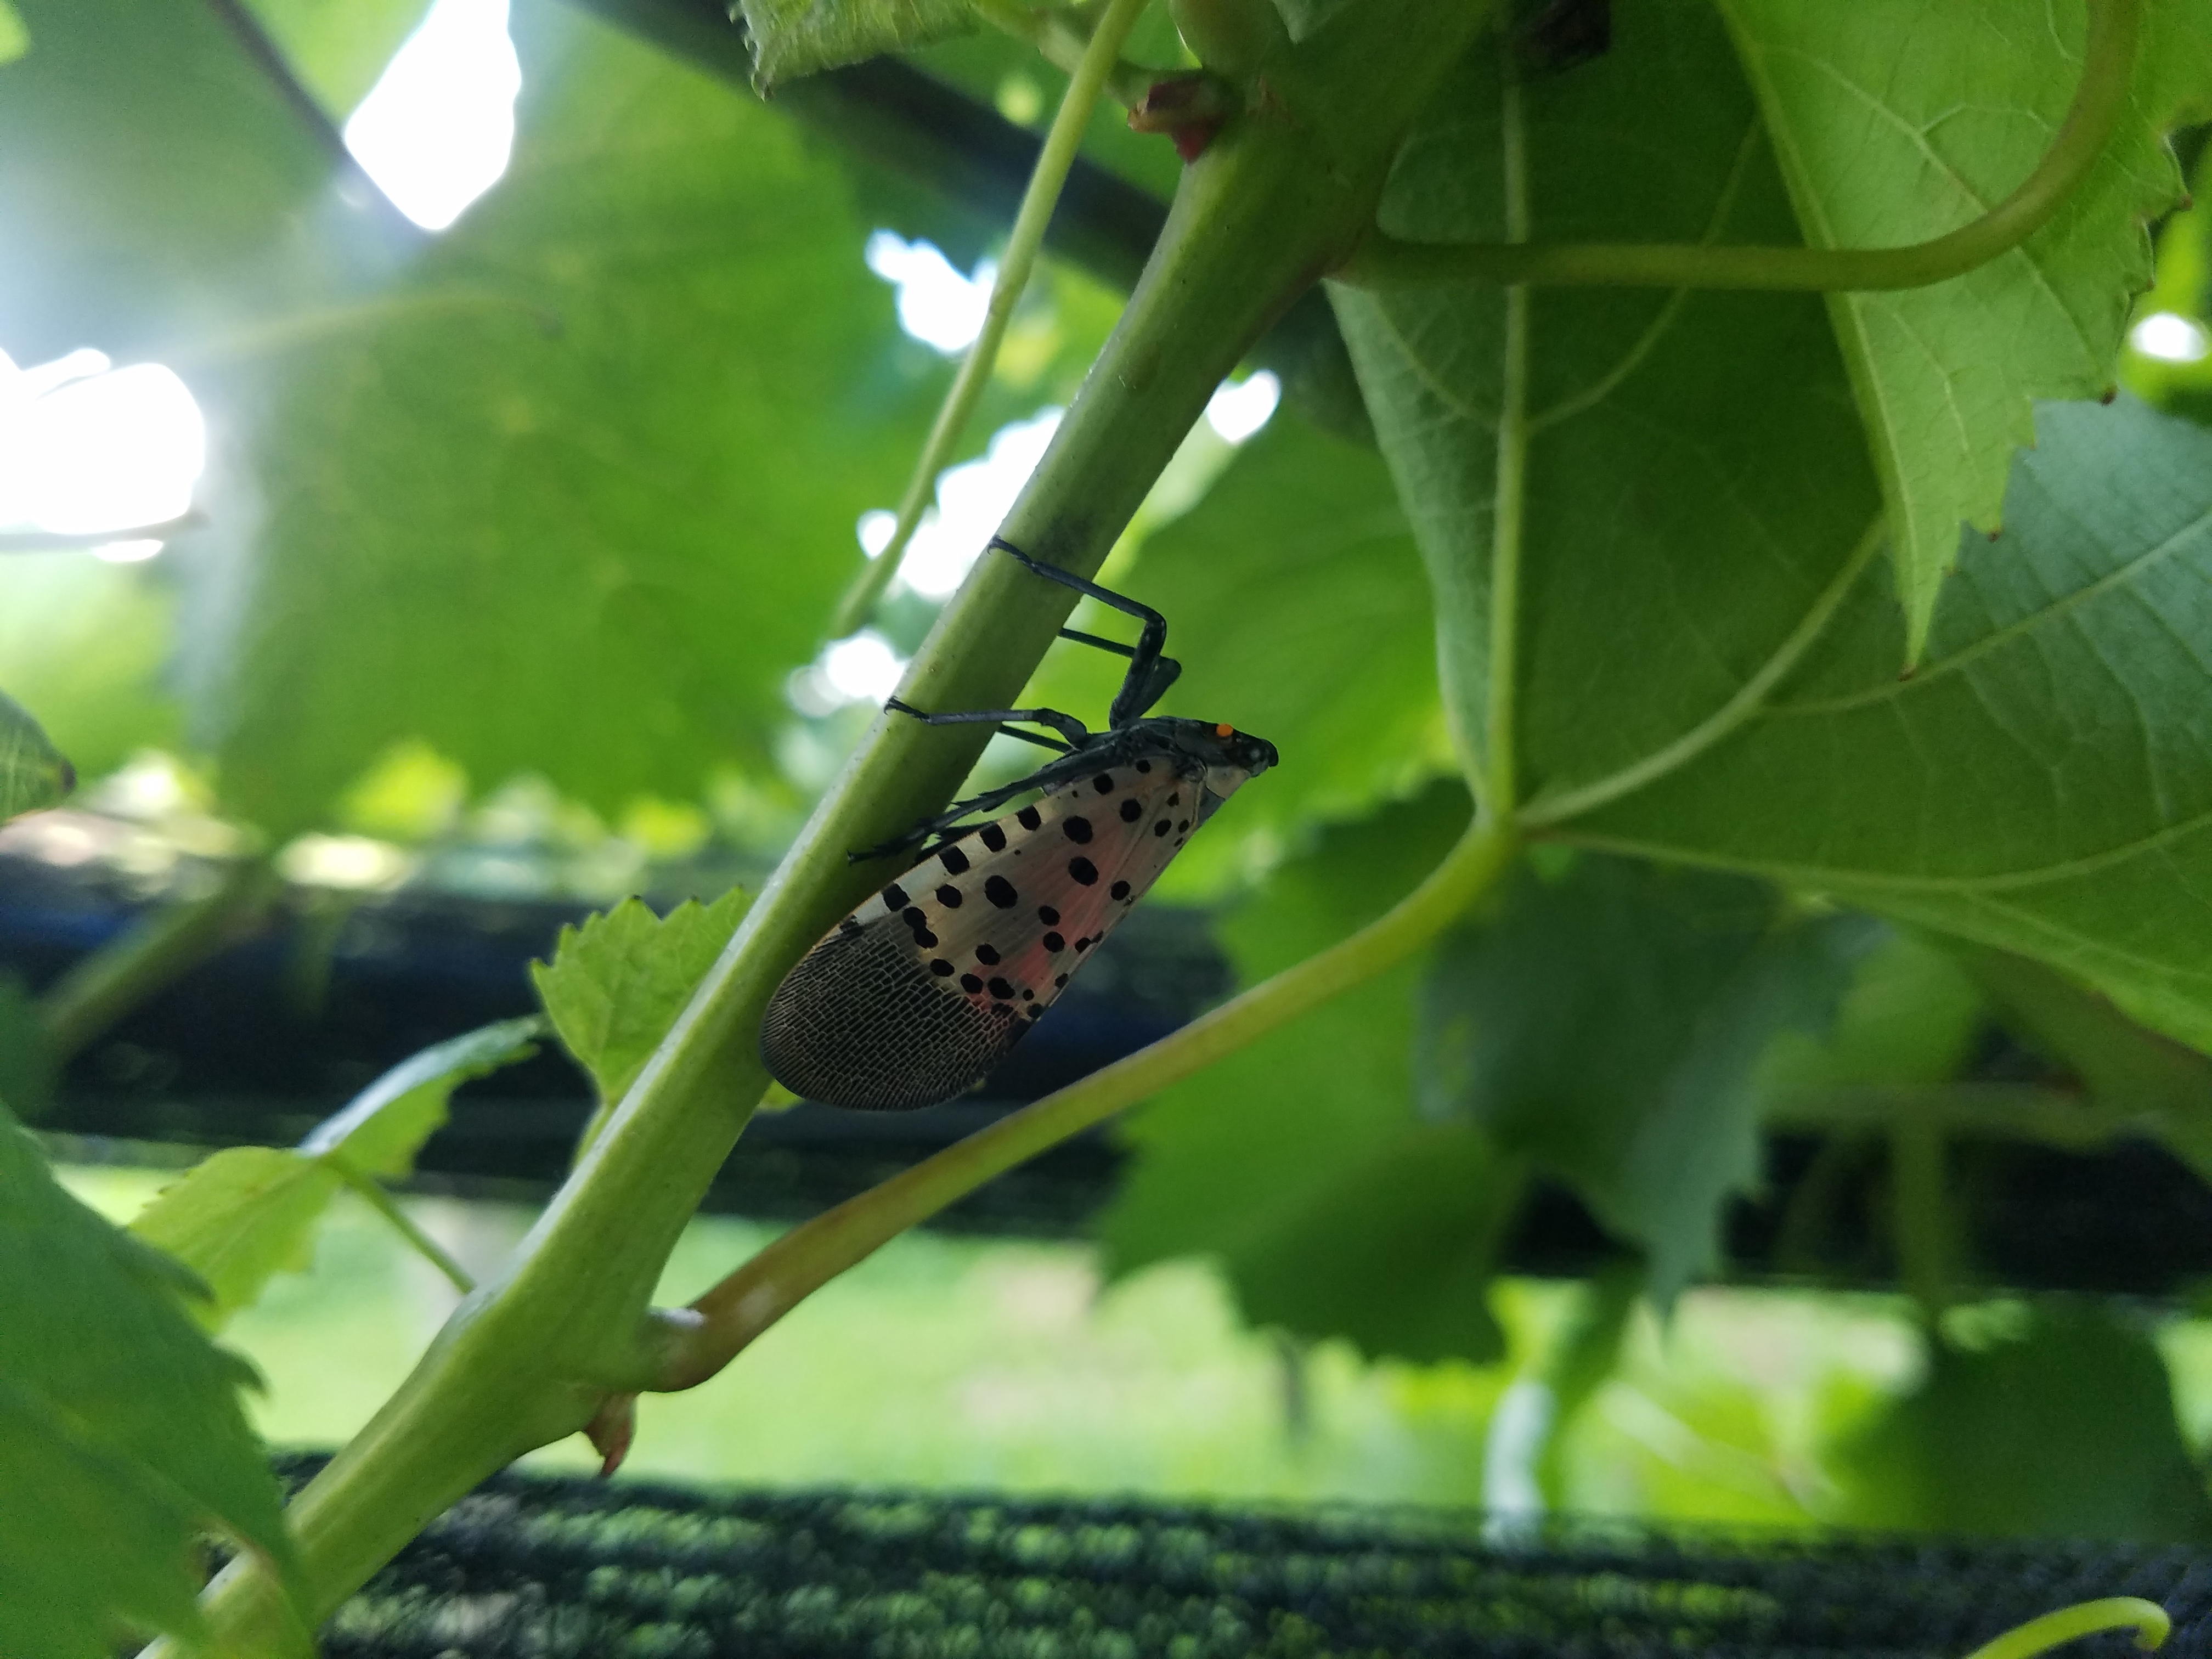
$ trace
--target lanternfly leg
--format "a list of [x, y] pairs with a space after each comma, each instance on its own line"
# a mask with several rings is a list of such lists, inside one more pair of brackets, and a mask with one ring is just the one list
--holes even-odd
[[1070, 588], [1142, 621], [1139, 641], [1134, 647], [1123, 647], [1095, 636], [1068, 629], [1060, 630], [1061, 635], [1129, 656], [1130, 667], [1109, 712], [1109, 726], [1116, 728], [1140, 717], [1157, 702], [1180, 674], [1181, 664], [1164, 655], [1166, 623], [1160, 612], [1126, 596], [1111, 592], [1060, 568], [1038, 561], [1002, 538], [994, 538], [988, 545], [1016, 559], [1034, 574]]
[[1011, 731], [1008, 734], [1067, 753], [1091, 736], [1084, 724], [1072, 715], [1048, 708], [965, 711], [933, 714], [921, 711], [895, 697], [886, 700], [886, 711], [907, 714], [927, 725], [994, 724], [1019, 721], [1044, 726], [1060, 733], [1067, 741], [1062, 744], [1024, 732]]

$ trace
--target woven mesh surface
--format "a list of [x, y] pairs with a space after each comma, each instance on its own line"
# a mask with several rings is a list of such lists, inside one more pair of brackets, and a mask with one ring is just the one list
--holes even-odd
[[[1573, 1659], [1812, 1656], [1961, 1656], [2008, 1626], [2080, 1599], [2132, 1594], [2163, 1602], [2177, 1620], [2169, 1659], [2212, 1659], [2212, 1556], [2179, 1548], [1669, 1532], [1584, 1521], [1487, 1538], [1477, 1516], [1346, 1508], [1276, 1512], [1133, 1501], [1052, 1501], [848, 1492], [731, 1492], [504, 1475], [444, 1516], [334, 1618], [323, 1636], [331, 1659], [490, 1659], [509, 1656], [793, 1656], [884, 1659], [1228, 1659], [1228, 1656], [1571, 1656]], [[2134, 1650], [2125, 1637], [2110, 1634], [2068, 1650], [2077, 1659], [2116, 1659]]]

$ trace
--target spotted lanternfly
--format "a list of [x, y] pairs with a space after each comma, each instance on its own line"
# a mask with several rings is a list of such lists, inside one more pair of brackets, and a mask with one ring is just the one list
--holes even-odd
[[[909, 1109], [943, 1101], [976, 1083], [1044, 1013], [1087, 958], [1202, 823], [1245, 781], [1278, 763], [1273, 744], [1221, 723], [1146, 714], [1181, 672], [1164, 653], [1166, 622], [1157, 611], [994, 540], [990, 545], [1037, 574], [1142, 620], [1135, 647], [1063, 628], [1061, 635], [1130, 658], [1105, 731], [1091, 733], [1074, 717], [1046, 708], [927, 714], [893, 700], [886, 706], [933, 725], [1023, 722], [1046, 727], [1058, 737], [1008, 730], [1060, 756], [1028, 778], [968, 799], [855, 860], [907, 854], [937, 836], [923, 858], [842, 921], [793, 968], [769, 1003], [760, 1046], [769, 1073], [797, 1095], [823, 1103], [871, 1109]], [[988, 823], [961, 824], [970, 815], [994, 812], [1032, 789], [1040, 798]]]

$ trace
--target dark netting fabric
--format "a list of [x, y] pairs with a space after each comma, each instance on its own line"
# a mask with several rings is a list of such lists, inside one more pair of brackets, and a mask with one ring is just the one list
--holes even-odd
[[[1499, 1659], [1961, 1657], [1996, 1632], [2081, 1599], [2131, 1594], [2162, 1602], [2177, 1620], [2170, 1659], [2212, 1659], [2212, 1554], [2162, 1547], [1761, 1535], [1571, 1522], [1501, 1534], [1462, 1514], [1347, 1509], [1258, 1511], [1173, 1503], [1044, 1500], [852, 1492], [700, 1492], [644, 1484], [505, 1476], [494, 1480], [433, 1525], [325, 1627], [330, 1659], [480, 1659], [564, 1655], [747, 1659], [1229, 1659], [1232, 1656], [1496, 1656]], [[2118, 1633], [2069, 1648], [2078, 1659], [2118, 1659], [2135, 1650]]]

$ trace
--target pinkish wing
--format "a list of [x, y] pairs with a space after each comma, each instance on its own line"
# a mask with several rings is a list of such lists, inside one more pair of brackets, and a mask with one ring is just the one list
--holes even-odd
[[1190, 835], [1198, 786], [1160, 761], [1103, 769], [987, 825], [921, 861], [853, 914], [861, 926], [895, 914], [908, 927], [915, 954], [945, 989], [981, 1004], [1017, 1005], [1022, 1015], [1034, 1020], [1057, 998], [1086, 956], [1150, 887]]

